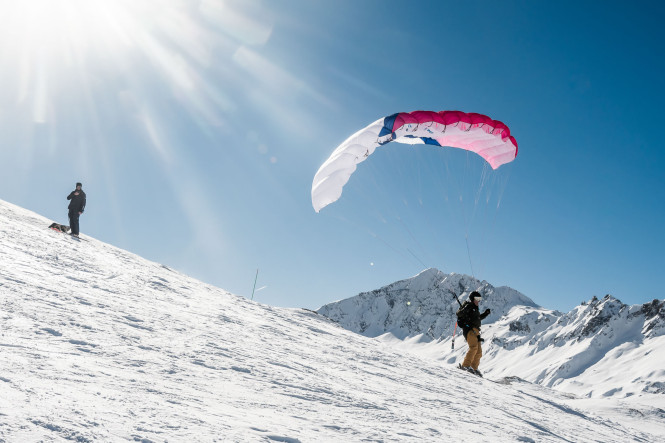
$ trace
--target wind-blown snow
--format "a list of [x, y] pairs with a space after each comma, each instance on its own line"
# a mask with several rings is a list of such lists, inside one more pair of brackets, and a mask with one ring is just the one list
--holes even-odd
[[84, 235], [82, 242], [47, 229], [50, 220], [0, 200], [0, 441], [285, 441], [447, 441], [454, 437], [462, 441], [657, 441], [665, 435], [661, 427], [639, 427], [664, 411], [636, 409], [637, 418], [612, 406], [604, 410], [548, 388], [511, 377], [490, 381], [459, 371], [450, 365], [344, 329], [340, 325], [311, 311], [270, 307], [239, 297]]

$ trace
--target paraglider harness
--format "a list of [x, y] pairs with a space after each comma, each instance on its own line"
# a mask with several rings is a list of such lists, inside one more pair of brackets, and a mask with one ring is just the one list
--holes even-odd
[[469, 305], [465, 303], [463, 306], [460, 302], [456, 295], [455, 297], [460, 305], [460, 307], [456, 313], [457, 320], [457, 324], [461, 327], [465, 329], [470, 329], [470, 318]]

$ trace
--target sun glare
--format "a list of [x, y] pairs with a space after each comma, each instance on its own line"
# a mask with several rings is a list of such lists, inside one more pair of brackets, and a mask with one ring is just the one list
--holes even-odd
[[[102, 85], [106, 88], [101, 94], [108, 94], [109, 86], [123, 87], [123, 95], [133, 94], [135, 101], [143, 102], [146, 94], [158, 84], [165, 85], [187, 111], [216, 126], [223, 123], [214, 110], [227, 111], [234, 107], [228, 96], [207, 81], [206, 76], [223, 85], [219, 75], [237, 75], [226, 67], [224, 60], [230, 61], [234, 53], [244, 45], [263, 45], [273, 31], [269, 20], [256, 18], [267, 14], [257, 14], [257, 2], [202, 0], [198, 1], [176, 0], [163, 1], [152, 0], [21, 0], [0, 2], [0, 75], [5, 91], [0, 97], [4, 102], [31, 108], [32, 122], [39, 124], [49, 122], [65, 102], [72, 103], [79, 94], [91, 94]], [[86, 96], [86, 102], [96, 101]]]
[[87, 0], [23, 0], [15, 2], [6, 2], [3, 7], [3, 41], [3, 46], [10, 44], [18, 50], [24, 52], [53, 50], [59, 55], [67, 55], [72, 49], [92, 47], [103, 41], [107, 43], [123, 41], [122, 22], [128, 19], [124, 1]]
[[[219, 120], [202, 97], [207, 85], [203, 74], [210, 65], [212, 48], [224, 45], [224, 36], [214, 30], [196, 8], [197, 2], [171, 0], [167, 3], [154, 0], [23, 0], [0, 2], [0, 75], [4, 88], [0, 95], [2, 108], [14, 107], [12, 113], [24, 111], [24, 119], [37, 124], [56, 124], [56, 115], [60, 124], [70, 115], [105, 102], [107, 109], [119, 109], [128, 103], [137, 104], [139, 115], [147, 108], [158, 109], [148, 98], [160, 87], [165, 88], [190, 112], [197, 112], [219, 124]], [[91, 109], [87, 109], [86, 116], [99, 115]], [[155, 128], [145, 128], [149, 134]], [[219, 97], [218, 93], [209, 96]]]

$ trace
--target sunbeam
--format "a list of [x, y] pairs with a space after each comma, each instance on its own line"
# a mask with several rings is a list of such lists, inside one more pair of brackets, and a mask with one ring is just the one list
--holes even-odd
[[[0, 83], [0, 130], [3, 135], [0, 151], [5, 161], [15, 165], [17, 181], [28, 180], [37, 163], [49, 162], [57, 176], [73, 174], [87, 183], [105, 182], [108, 202], [113, 209], [111, 217], [121, 217], [123, 181], [151, 180], [150, 188], [162, 186], [170, 196], [166, 201], [179, 208], [185, 223], [198, 228], [195, 242], [201, 250], [215, 251], [223, 242], [217, 230], [221, 223], [207, 205], [211, 198], [207, 178], [195, 169], [199, 152], [217, 148], [225, 152], [224, 165], [233, 165], [244, 151], [228, 149], [220, 140], [226, 134], [233, 133], [239, 102], [245, 95], [247, 73], [232, 60], [239, 48], [251, 47], [255, 49], [269, 41], [273, 27], [270, 16], [258, 2], [173, 0], [166, 3], [155, 0], [24, 0], [0, 3]], [[114, 226], [127, 226], [126, 222], [115, 222]], [[46, 183], [54, 178], [40, 177]]]

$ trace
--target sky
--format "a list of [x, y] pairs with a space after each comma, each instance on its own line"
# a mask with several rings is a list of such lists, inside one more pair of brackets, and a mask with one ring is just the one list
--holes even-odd
[[[157, 1], [47, 0], [0, 1], [0, 43], [0, 198], [67, 224], [67, 196], [79, 180], [88, 196], [81, 232], [240, 295], [275, 306], [315, 308], [413, 276], [429, 266], [512, 287], [545, 307], [566, 311], [594, 296], [613, 295], [629, 305], [664, 297], [655, 283], [663, 268], [665, 209], [662, 140], [658, 130], [664, 113], [662, 4], [650, 1], [637, 8], [622, 2], [504, 2], [500, 3], [432, 1], [405, 8], [402, 1], [171, 1], [167, 7]], [[478, 112], [508, 124], [520, 147], [516, 160], [491, 172], [477, 156], [453, 149], [390, 144], [377, 150], [352, 176], [340, 200], [315, 214], [310, 197], [312, 179], [319, 166], [345, 138], [385, 115], [422, 109]]]

